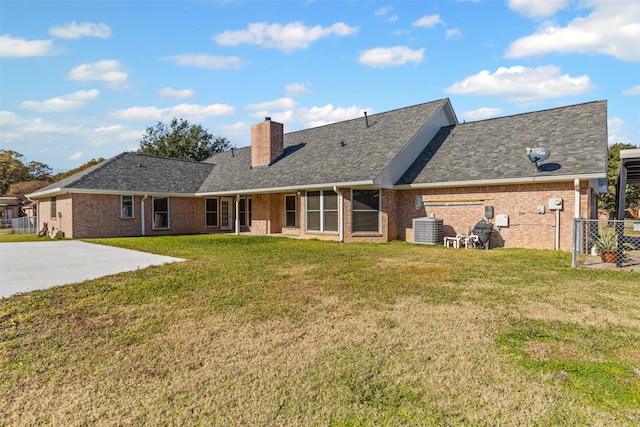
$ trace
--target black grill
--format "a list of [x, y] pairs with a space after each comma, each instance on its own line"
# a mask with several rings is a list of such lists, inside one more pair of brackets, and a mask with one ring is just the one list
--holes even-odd
[[475, 225], [473, 229], [473, 234], [478, 237], [478, 244], [484, 247], [484, 249], [489, 249], [490, 240], [491, 236], [494, 232], [494, 230], [491, 224], [486, 222], [482, 220]]

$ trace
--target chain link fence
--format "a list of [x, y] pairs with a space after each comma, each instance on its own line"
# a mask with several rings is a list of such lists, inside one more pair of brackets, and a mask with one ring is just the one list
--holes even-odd
[[12, 234], [35, 234], [39, 231], [37, 230], [38, 222], [38, 217], [23, 217], [12, 219], [11, 224]]
[[603, 268], [640, 269], [640, 221], [634, 220], [588, 220], [580, 218], [574, 220], [572, 263], [572, 267]]

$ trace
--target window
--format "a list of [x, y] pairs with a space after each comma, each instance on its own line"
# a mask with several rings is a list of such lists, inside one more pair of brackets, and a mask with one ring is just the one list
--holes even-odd
[[169, 229], [169, 199], [166, 197], [153, 197], [153, 229]]
[[240, 226], [251, 226], [252, 216], [252, 199], [248, 198], [241, 198], [239, 201], [239, 214], [238, 212], [239, 218]]
[[134, 196], [123, 196], [125, 195], [121, 196], [121, 218], [134, 218], [133, 197]]
[[51, 200], [51, 205], [50, 214], [51, 218], [53, 218], [57, 217], [57, 199], [56, 197], [52, 197]]
[[205, 205], [206, 217], [206, 226], [212, 227], [218, 226], [218, 198], [207, 198], [205, 202], [206, 206]]
[[365, 232], [374, 233], [379, 233], [380, 194], [379, 190], [352, 190], [352, 231], [355, 233], [361, 233]]
[[291, 228], [295, 228], [297, 225], [297, 202], [296, 195], [285, 195], [285, 227]]
[[331, 190], [315, 191], [307, 192], [307, 231], [334, 232], [338, 232], [338, 204], [337, 193]]

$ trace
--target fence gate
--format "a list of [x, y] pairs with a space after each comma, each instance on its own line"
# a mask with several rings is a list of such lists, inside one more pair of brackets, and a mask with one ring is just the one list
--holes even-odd
[[640, 221], [628, 220], [587, 220], [580, 218], [574, 220], [572, 259], [572, 267], [600, 268], [630, 268], [640, 270]]

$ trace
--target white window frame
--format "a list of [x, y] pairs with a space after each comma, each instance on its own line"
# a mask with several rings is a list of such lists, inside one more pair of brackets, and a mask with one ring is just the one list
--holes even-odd
[[[298, 198], [296, 194], [286, 194], [284, 197], [284, 209], [285, 215], [284, 220], [285, 228], [298, 228], [299, 221], [298, 216]], [[292, 210], [287, 209], [287, 198], [291, 198], [289, 197], [294, 197], [294, 209]], [[294, 216], [294, 224], [290, 226], [287, 222], [288, 218], [288, 214], [293, 212]]]
[[[220, 222], [219, 219], [220, 212], [219, 211], [219, 202], [217, 197], [214, 197], [210, 198], [205, 198], [205, 227], [219, 227]], [[216, 211], [212, 211], [207, 210], [207, 202], [210, 200], [215, 200]], [[207, 223], [208, 216], [210, 213], [214, 213], [215, 212], [215, 224], [211, 225]]]
[[50, 204], [51, 202], [50, 208], [50, 212], [51, 218], [57, 218], [57, 198], [56, 196], [52, 196], [51, 199]]
[[[152, 202], [152, 228], [155, 230], [166, 230], [170, 229], [170, 197], [155, 197], [154, 195]], [[155, 219], [156, 213], [156, 205], [155, 203], [156, 199], [166, 199], [167, 204], [167, 208], [166, 212], [160, 210], [159, 213], [166, 213], [167, 219], [167, 223], [166, 227], [156, 227], [156, 223]]]
[[[135, 203], [134, 204], [135, 198], [133, 195], [121, 195], [120, 198], [120, 203], [121, 219], [134, 219], [135, 217], [134, 213], [135, 211], [135, 207], [134, 209]], [[124, 202], [124, 198], [130, 198], [131, 200], [131, 215], [129, 216], [125, 216], [124, 211], [125, 213], [124, 206], [125, 208]]]
[[[306, 232], [327, 233], [338, 233], [340, 228], [340, 214], [339, 210], [340, 206], [338, 198], [339, 194], [332, 190], [317, 190], [313, 191], [307, 191], [306, 204]], [[337, 230], [326, 230], [325, 223], [325, 214], [328, 212], [336, 212], [337, 216]], [[315, 230], [309, 229], [309, 218], [308, 216], [309, 212], [319, 212], [320, 216], [320, 230]], [[309, 200], [308, 194], [316, 192], [320, 193], [320, 203], [319, 210], [309, 210]], [[330, 193], [335, 193], [336, 201], [336, 209], [327, 210], [324, 205], [325, 193]]]
[[[382, 217], [381, 219], [382, 209], [382, 192], [378, 189], [351, 189], [351, 213], [352, 217], [351, 222], [352, 234], [381, 234], [381, 225]], [[377, 221], [378, 229], [369, 231], [355, 231], [354, 227], [355, 223], [354, 219], [356, 212], [373, 212], [372, 210], [356, 209], [355, 210], [354, 191], [377, 191], [378, 193]]]

